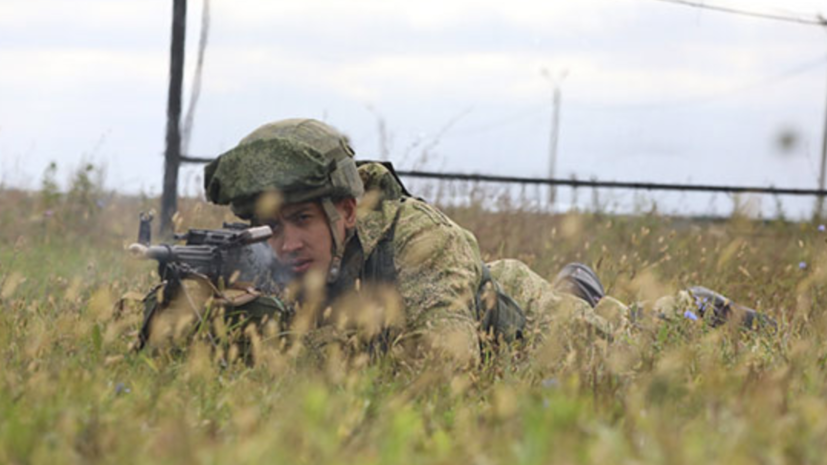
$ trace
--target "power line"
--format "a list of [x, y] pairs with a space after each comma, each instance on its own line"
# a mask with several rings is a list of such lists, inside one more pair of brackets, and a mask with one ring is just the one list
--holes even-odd
[[782, 21], [794, 23], [827, 27], [827, 19], [819, 15], [816, 19], [809, 19], [751, 11], [722, 6], [705, 4], [706, 3], [698, 3], [686, 0], [656, 0], [662, 2], [676, 4], [698, 8], [711, 10], [758, 18]]
[[[827, 63], [827, 56], [824, 55], [816, 59], [800, 63], [778, 74], [769, 76], [745, 85], [703, 95], [698, 95], [685, 99], [659, 102], [655, 101], [632, 103], [601, 104], [575, 99], [567, 100], [575, 106], [569, 111], [595, 111], [656, 110], [672, 107], [682, 107], [701, 104], [706, 104], [738, 94], [778, 83], [811, 71]], [[506, 116], [483, 123], [464, 128], [460, 128], [444, 134], [443, 138], [472, 135], [481, 132], [487, 132], [540, 114], [548, 110], [548, 104], [544, 103], [530, 106]]]
[[[703, 95], [698, 95], [682, 99], [658, 102], [656, 101], [633, 103], [601, 104], [592, 103], [587, 101], [568, 100], [576, 105], [582, 106], [588, 111], [594, 111], [657, 110], [674, 107], [682, 107], [712, 103], [719, 100], [729, 98], [739, 94], [775, 84], [798, 76], [823, 66], [827, 61], [827, 56], [823, 56], [817, 59], [798, 64], [778, 74], [769, 76], [742, 86]], [[572, 111], [580, 110], [575, 106]]]
[[[657, 0], [664, 2], [725, 12], [744, 16], [748, 16], [807, 25], [816, 25], [827, 28], [827, 18], [819, 14], [816, 19], [805, 19], [788, 16], [778, 15], [741, 10], [733, 8], [710, 5], [696, 3], [686, 0]], [[827, 116], [825, 116], [825, 127], [823, 135], [822, 154], [819, 179], [819, 189], [823, 191], [827, 180]], [[815, 213], [818, 217], [823, 214], [824, 196], [822, 193], [817, 200]]]
[[486, 132], [503, 127], [539, 114], [547, 110], [549, 104], [543, 103], [528, 107], [509, 115], [490, 121], [463, 128], [459, 128], [449, 133], [445, 134], [446, 139], [457, 136], [472, 135], [481, 132]]

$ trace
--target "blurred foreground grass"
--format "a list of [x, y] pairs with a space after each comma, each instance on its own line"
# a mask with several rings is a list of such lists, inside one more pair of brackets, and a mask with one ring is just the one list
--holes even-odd
[[[499, 359], [469, 374], [451, 375], [435, 370], [414, 375], [394, 375], [382, 365], [329, 363], [324, 369], [310, 368], [274, 353], [252, 367], [241, 363], [219, 366], [208, 348], [194, 344], [185, 354], [151, 356], [127, 351], [140, 320], [138, 306], [127, 304], [121, 313], [113, 306], [119, 297], [144, 292], [154, 281], [152, 265], [129, 260], [123, 248], [137, 235], [137, 213], [155, 202], [148, 199], [101, 197], [51, 198], [46, 194], [3, 191], [0, 200], [0, 463], [520, 463], [822, 463], [827, 434], [827, 362], [825, 298], [827, 235], [814, 225], [756, 221], [735, 217], [726, 221], [702, 222], [650, 216], [626, 217], [576, 213], [553, 217], [515, 207], [492, 213], [473, 207], [450, 209], [449, 214], [477, 235], [487, 258], [520, 257], [548, 278], [565, 263], [577, 259], [594, 266], [613, 295], [627, 302], [656, 298], [691, 284], [702, 284], [774, 316], [781, 324], [777, 334], [743, 333], [734, 328], [711, 329], [691, 320], [674, 321], [626, 340], [577, 346], [559, 359], [542, 358], [518, 364]], [[192, 200], [183, 202], [179, 227], [217, 226], [227, 212]]]

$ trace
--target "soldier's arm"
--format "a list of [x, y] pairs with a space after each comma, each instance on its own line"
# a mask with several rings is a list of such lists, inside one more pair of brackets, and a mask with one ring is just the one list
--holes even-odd
[[420, 357], [434, 356], [458, 365], [475, 364], [480, 356], [474, 302], [475, 295], [482, 273], [479, 249], [473, 236], [461, 228], [433, 207], [415, 199], [407, 199], [400, 210], [394, 233], [394, 257], [397, 274], [398, 289], [404, 302], [406, 326], [401, 338], [403, 345]]

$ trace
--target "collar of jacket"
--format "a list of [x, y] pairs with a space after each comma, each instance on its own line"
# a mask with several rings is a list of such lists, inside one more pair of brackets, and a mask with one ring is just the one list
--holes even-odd
[[359, 210], [357, 218], [356, 232], [363, 249], [364, 257], [368, 257], [373, 251], [382, 238], [384, 238], [391, 230], [404, 200], [383, 200], [375, 208], [368, 210]]

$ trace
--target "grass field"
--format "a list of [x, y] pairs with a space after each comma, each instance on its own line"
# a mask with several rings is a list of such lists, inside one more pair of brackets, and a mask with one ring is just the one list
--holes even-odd
[[[152, 199], [105, 197], [88, 184], [63, 195], [45, 185], [43, 193], [0, 191], [0, 463], [388, 463], [542, 464], [551, 463], [823, 463], [827, 432], [827, 320], [821, 308], [827, 300], [827, 235], [814, 224], [757, 221], [736, 217], [723, 221], [694, 222], [647, 215], [630, 217], [577, 213], [553, 217], [513, 207], [490, 214], [477, 207], [451, 208], [449, 214], [479, 237], [486, 258], [518, 257], [549, 278], [567, 261], [580, 260], [595, 267], [612, 295], [626, 302], [649, 300], [700, 283], [773, 316], [780, 323], [777, 333], [743, 332], [734, 327], [709, 328], [701, 322], [681, 318], [609, 343], [593, 339], [557, 356], [525, 361], [495, 360], [476, 370], [451, 375], [439, 371], [394, 375], [387, 367], [354, 362], [312, 368], [275, 353], [252, 366], [239, 362], [222, 367], [208, 347], [197, 343], [178, 355], [129, 352], [141, 316], [134, 302], [115, 312], [116, 300], [144, 293], [156, 279], [151, 265], [130, 260], [123, 248], [137, 236], [137, 212], [154, 204]], [[192, 199], [183, 203], [179, 227], [215, 226], [227, 213]]]

